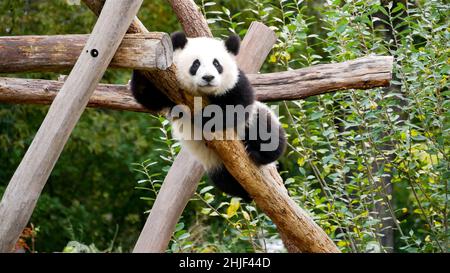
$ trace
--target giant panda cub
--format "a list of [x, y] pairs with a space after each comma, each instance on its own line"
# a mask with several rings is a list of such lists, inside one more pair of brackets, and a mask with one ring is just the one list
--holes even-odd
[[[286, 144], [285, 133], [274, 113], [265, 104], [255, 101], [253, 89], [245, 74], [238, 68], [235, 58], [238, 53], [241, 41], [237, 35], [232, 35], [225, 41], [213, 38], [200, 37], [196, 38], [187, 38], [183, 32], [178, 32], [171, 35], [174, 52], [173, 60], [176, 67], [176, 77], [181, 87], [195, 96], [200, 96], [207, 99], [210, 105], [218, 107], [224, 112], [222, 128], [212, 128], [214, 133], [223, 132], [230, 129], [244, 133], [237, 136], [242, 141], [251, 160], [258, 165], [272, 164], [283, 154]], [[169, 115], [172, 124], [173, 134], [189, 152], [195, 156], [197, 160], [201, 162], [210, 179], [217, 188], [230, 195], [240, 197], [247, 201], [251, 201], [251, 197], [227, 170], [220, 158], [214, 151], [207, 147], [203, 139], [192, 139], [192, 131], [182, 130], [187, 126], [186, 122], [193, 123], [194, 119], [173, 118]], [[151, 81], [147, 80], [141, 71], [134, 70], [130, 84], [131, 90], [137, 102], [152, 111], [173, 110], [177, 106], [163, 94]], [[224, 119], [229, 106], [245, 108], [245, 115], [238, 115], [232, 114], [232, 121]], [[206, 125], [211, 116], [206, 115], [201, 111], [201, 127]]]

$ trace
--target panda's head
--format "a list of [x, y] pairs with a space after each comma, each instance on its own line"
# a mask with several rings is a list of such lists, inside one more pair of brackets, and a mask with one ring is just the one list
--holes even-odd
[[177, 78], [182, 88], [193, 93], [195, 95], [221, 95], [234, 87], [238, 80], [239, 76], [239, 71], [234, 57], [238, 54], [240, 43], [240, 38], [236, 35], [232, 35], [225, 41], [220, 40], [213, 38], [200, 37], [196, 38], [187, 38], [185, 34], [181, 32], [177, 32], [172, 35], [172, 42], [174, 50], [174, 63], [176, 67]]

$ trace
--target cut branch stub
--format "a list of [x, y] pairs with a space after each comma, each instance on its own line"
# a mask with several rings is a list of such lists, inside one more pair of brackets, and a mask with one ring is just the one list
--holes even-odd
[[[90, 35], [56, 35], [54, 36], [16, 36], [0, 37], [0, 73], [11, 73], [35, 71], [59, 71], [72, 68], [85, 45]], [[172, 64], [172, 47], [169, 35], [161, 32], [153, 32], [142, 34], [129, 34], [125, 36], [110, 65], [111, 67], [141, 69], [141, 70], [158, 69], [165, 69]]]
[[[240, 52], [236, 58], [238, 64], [240, 69], [247, 74], [254, 73], [258, 73], [264, 62], [267, 56], [270, 52], [277, 39], [275, 32], [265, 25], [259, 22], [252, 22], [248, 30], [246, 35], [242, 41], [240, 49]], [[255, 81], [251, 84], [254, 86]]]

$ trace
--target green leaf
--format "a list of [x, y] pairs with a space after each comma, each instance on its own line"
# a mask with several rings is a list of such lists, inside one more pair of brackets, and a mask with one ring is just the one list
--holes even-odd
[[215, 187], [212, 186], [207, 186], [203, 188], [199, 193], [199, 194], [203, 194], [209, 191]]
[[322, 117], [325, 114], [321, 111], [317, 111], [313, 113], [312, 113], [310, 117], [310, 120], [316, 120]]

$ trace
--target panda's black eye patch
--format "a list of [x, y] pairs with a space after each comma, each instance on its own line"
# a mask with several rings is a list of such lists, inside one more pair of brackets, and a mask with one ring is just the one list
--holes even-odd
[[214, 59], [213, 64], [217, 70], [220, 75], [223, 71], [223, 67], [222, 66], [217, 59]]
[[199, 70], [200, 64], [200, 62], [197, 58], [192, 64], [189, 71], [192, 76], [196, 75], [198, 68]]

